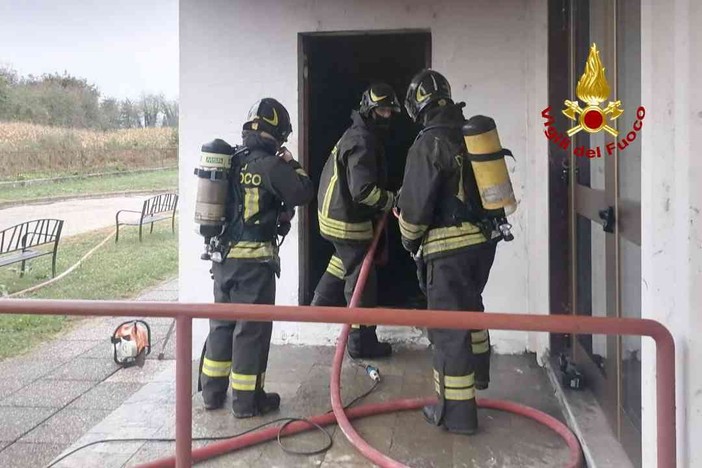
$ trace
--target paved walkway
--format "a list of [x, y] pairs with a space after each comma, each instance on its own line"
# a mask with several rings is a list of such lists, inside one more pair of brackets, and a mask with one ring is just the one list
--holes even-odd
[[[170, 319], [146, 319], [151, 328], [153, 350], [143, 368], [120, 369], [113, 361], [112, 346], [109, 339], [117, 325], [128, 318], [90, 318], [65, 334], [34, 349], [28, 354], [0, 362], [0, 445], [0, 467], [22, 468], [44, 466], [92, 427], [121, 406], [123, 402], [164, 371], [174, 367], [174, 338], [169, 341], [163, 362], [156, 360], [163, 339], [170, 324]], [[177, 280], [171, 280], [140, 296], [137, 300], [164, 301], [177, 301]]]
[[16, 206], [0, 210], [0, 230], [17, 224], [35, 219], [48, 218], [56, 218], [65, 220], [62, 234], [62, 238], [114, 225], [117, 210], [126, 209], [141, 211], [143, 201], [151, 195], [133, 196], [89, 199], [75, 199], [47, 204]]
[[[123, 318], [100, 318], [84, 321], [77, 328], [21, 357], [0, 362], [0, 465], [16, 468], [44, 466], [68, 450], [99, 439], [134, 437], [174, 438], [175, 364], [174, 357], [175, 333], [171, 338], [163, 361], [156, 360], [162, 340], [170, 324], [170, 319], [147, 319], [152, 328], [154, 349], [144, 368], [119, 369], [112, 360], [111, 334]], [[567, 455], [563, 442], [546, 428], [523, 418], [493, 411], [481, 411], [481, 434], [471, 437], [451, 436], [427, 425], [417, 411], [366, 418], [355, 425], [378, 449], [412, 466], [481, 467], [562, 467]], [[280, 412], [266, 419], [315, 414], [329, 410], [328, 379], [333, 350], [329, 347], [272, 346], [266, 387], [281, 393], [284, 402]], [[0, 210], [0, 228], [30, 219], [59, 216], [66, 221], [64, 235], [71, 235], [113, 225], [117, 209], [140, 209], [144, 196], [58, 202]], [[490, 398], [505, 398], [529, 405], [562, 419], [558, 405], [543, 370], [536, 365], [532, 356], [499, 356], [494, 357], [493, 382], [489, 391], [478, 394]], [[363, 467], [371, 465], [350, 446], [336, 426], [330, 427], [335, 446], [325, 453], [311, 457], [287, 455], [271, 442], [203, 463], [203, 466], [282, 466]], [[379, 363], [384, 383], [364, 401], [375, 402], [393, 398], [423, 396], [431, 393], [429, 352], [406, 349], [395, 354], [391, 360]], [[174, 453], [174, 443], [138, 442], [99, 444], [78, 452], [56, 466], [64, 467], [125, 467]], [[227, 409], [205, 413], [200, 394], [193, 395], [193, 436], [231, 435], [258, 424], [261, 420], [235, 420]], [[370, 382], [363, 371], [346, 363], [343, 374], [344, 394], [348, 400], [368, 389]], [[140, 300], [177, 301], [177, 280], [173, 280], [141, 296]], [[322, 437], [313, 432], [286, 441], [298, 450], [318, 447]], [[198, 364], [193, 362], [194, 383]]]
[[[0, 363], [0, 422], [0, 466], [25, 467], [45, 466], [61, 455], [92, 441], [113, 438], [173, 438], [175, 425], [175, 333], [170, 340], [163, 362], [156, 360], [162, 340], [170, 323], [169, 319], [148, 319], [154, 335], [154, 349], [144, 368], [119, 369], [113, 362], [109, 336], [122, 318], [99, 318], [88, 320], [56, 341], [46, 344], [27, 355]], [[392, 457], [415, 467], [561, 467], [567, 458], [567, 448], [557, 435], [532, 420], [486, 409], [480, 413], [481, 433], [471, 437], [450, 435], [426, 424], [418, 411], [375, 416], [353, 423], [371, 444]], [[273, 418], [319, 414], [329, 410], [329, 376], [333, 347], [296, 346], [272, 346], [267, 377], [267, 388], [281, 393], [283, 404], [280, 411], [263, 419], [235, 420], [228, 409], [205, 412], [200, 394], [193, 394], [193, 436], [202, 437], [235, 434]], [[531, 406], [564, 420], [544, 369], [538, 367], [532, 355], [506, 356], [494, 355], [492, 387], [478, 397], [507, 399]], [[273, 441], [202, 463], [205, 467], [310, 466], [354, 468], [372, 466], [353, 449], [336, 426], [329, 427], [335, 445], [327, 452], [310, 457], [287, 455]], [[430, 353], [426, 350], [399, 349], [390, 360], [376, 362], [384, 379], [379, 387], [363, 402], [376, 402], [399, 398], [424, 396], [432, 393]], [[62, 467], [129, 467], [174, 453], [174, 442], [115, 442], [94, 445], [75, 453], [55, 466]], [[345, 402], [362, 393], [372, 384], [363, 370], [346, 362], [343, 370], [342, 385]], [[139, 300], [177, 301], [176, 279], [142, 295]], [[306, 451], [320, 446], [324, 437], [312, 431], [284, 441], [288, 446]], [[193, 391], [196, 387], [198, 361], [193, 361]], [[197, 448], [211, 442], [196, 441]]]
[[[353, 423], [374, 447], [412, 467], [560, 467], [565, 465], [568, 453], [564, 443], [555, 433], [531, 420], [498, 411], [484, 410], [480, 414], [481, 430], [478, 435], [468, 437], [448, 434], [425, 423], [418, 411], [395, 413], [364, 419]], [[231, 416], [228, 402], [224, 409], [205, 412], [200, 394], [193, 395], [193, 437], [222, 436], [238, 433], [272, 419], [291, 416], [306, 416], [323, 413], [330, 409], [328, 379], [333, 352], [333, 347], [272, 346], [266, 381], [267, 388], [281, 393], [282, 410], [264, 418], [237, 420]], [[70, 450], [91, 442], [108, 438], [174, 438], [175, 369], [169, 368], [153, 381], [131, 396], [126, 402], [77, 441]], [[479, 396], [513, 400], [539, 409], [559, 419], [563, 419], [545, 371], [538, 367], [532, 355], [504, 356], [493, 356], [493, 381], [488, 391], [479, 392]], [[273, 441], [197, 464], [206, 467], [305, 467], [310, 466], [354, 468], [372, 466], [352, 448], [337, 426], [329, 426], [335, 444], [328, 452], [308, 457], [285, 454]], [[430, 354], [425, 350], [403, 349], [393, 355], [392, 359], [378, 363], [384, 381], [364, 402], [378, 402], [398, 398], [425, 396], [432, 393]], [[129, 467], [174, 454], [174, 442], [114, 442], [90, 446], [57, 463], [58, 468], [99, 466], [109, 468]], [[342, 386], [346, 402], [370, 388], [371, 382], [362, 369], [347, 362], [343, 371]], [[324, 444], [324, 437], [314, 431], [283, 440], [286, 446], [299, 450], [311, 450]], [[198, 361], [193, 363], [193, 379], [195, 383]], [[195, 441], [193, 446], [200, 447], [209, 442]]]

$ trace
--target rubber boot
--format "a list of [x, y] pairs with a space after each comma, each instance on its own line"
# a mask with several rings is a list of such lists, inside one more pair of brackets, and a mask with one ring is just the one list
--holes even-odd
[[375, 327], [362, 326], [359, 328], [352, 328], [347, 344], [347, 350], [351, 358], [356, 359], [373, 359], [386, 357], [391, 355], [392, 351], [392, 347], [389, 343], [379, 342], [376, 334]]
[[[471, 351], [475, 373], [475, 388], [478, 390], [484, 390], [488, 388], [490, 379], [490, 367], [491, 345], [489, 331], [485, 330], [471, 330]], [[480, 340], [477, 344], [472, 341], [477, 339]]]
[[280, 405], [280, 396], [276, 393], [267, 393], [261, 389], [253, 391], [247, 391], [233, 390], [233, 398], [232, 409], [235, 417], [241, 419], [264, 415], [278, 409]]
[[209, 411], [216, 410], [222, 408], [226, 399], [226, 393], [222, 393], [220, 394], [216, 394], [209, 396], [205, 398], [203, 393], [204, 408]]
[[464, 401], [460, 401], [446, 400], [442, 403], [438, 403], [424, 406], [423, 411], [423, 415], [426, 421], [433, 425], [439, 426], [448, 432], [467, 435], [471, 435], [476, 433], [478, 429], [477, 406], [475, 398]]
[[216, 410], [223, 407], [226, 398], [226, 394], [229, 383], [228, 377], [224, 377], [221, 381], [221, 384], [217, 384], [215, 379], [211, 380], [207, 388], [203, 388], [203, 366], [206, 353], [206, 342], [204, 343], [201, 355], [198, 374], [198, 382], [197, 391], [202, 393], [205, 410]]
[[474, 355], [475, 361], [475, 388], [478, 390], [484, 390], [488, 388], [490, 379], [490, 352], [488, 352]]

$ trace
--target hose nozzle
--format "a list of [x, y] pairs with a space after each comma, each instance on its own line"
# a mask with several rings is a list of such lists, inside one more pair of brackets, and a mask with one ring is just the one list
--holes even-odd
[[498, 219], [498, 229], [503, 239], [508, 242], [514, 240], [514, 236], [511, 232], [512, 225], [508, 223], [505, 218]]
[[379, 369], [371, 365], [365, 365], [365, 370], [369, 377], [374, 381], [379, 382], [381, 379]]

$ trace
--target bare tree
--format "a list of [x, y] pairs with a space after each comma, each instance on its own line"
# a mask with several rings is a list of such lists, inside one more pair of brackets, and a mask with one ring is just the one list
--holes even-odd
[[139, 109], [137, 107], [129, 98], [123, 100], [120, 104], [120, 127], [125, 128], [138, 128], [142, 126], [141, 121]]
[[121, 117], [120, 106], [117, 100], [111, 98], [107, 98], [100, 103], [101, 127], [104, 130], [111, 130], [120, 128], [121, 124]]
[[139, 102], [139, 106], [144, 127], [156, 127], [159, 121], [159, 116], [162, 106], [162, 101], [161, 96], [150, 94], [148, 95], [142, 95], [142, 96]]
[[179, 105], [177, 100], [170, 101], [164, 100], [162, 103], [162, 110], [164, 117], [163, 126], [172, 127], [177, 127], [179, 119]]

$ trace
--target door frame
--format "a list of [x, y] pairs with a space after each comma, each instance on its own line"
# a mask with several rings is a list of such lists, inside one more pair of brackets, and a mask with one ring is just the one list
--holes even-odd
[[[550, 176], [549, 180], [551, 277], [550, 282], [551, 313], [577, 315], [579, 306], [578, 275], [584, 272], [578, 264], [580, 256], [592, 258], [591, 243], [585, 239], [578, 243], [578, 218], [590, 220], [590, 226], [605, 226], [599, 211], [611, 206], [615, 215], [614, 232], [605, 234], [604, 248], [605, 266], [605, 310], [608, 317], [622, 317], [622, 262], [619, 239], [626, 239], [636, 245], [641, 246], [641, 203], [620, 198], [619, 150], [616, 145], [612, 156], [604, 156], [604, 190], [594, 189], [589, 186], [590, 164], [589, 159], [575, 156], [574, 149], [582, 145], [589, 146], [590, 136], [581, 132], [571, 137], [571, 145], [565, 150], [553, 142], [549, 143]], [[564, 130], [574, 125], [560, 113], [565, 95], [568, 99], [576, 99], [575, 89], [589, 52], [589, 46], [593, 41], [590, 36], [591, 5], [599, 0], [549, 0], [549, 101], [556, 128]], [[607, 336], [606, 376], [591, 358], [576, 335], [551, 334], [551, 351], [556, 354], [568, 351], [585, 375], [589, 387], [597, 397], [615, 434], [634, 461], [640, 450], [640, 438], [624, 409], [623, 382], [624, 374], [622, 336]], [[620, 9], [627, 5], [621, 0], [597, 5], [604, 10], [603, 39], [596, 40], [606, 72], [611, 91], [610, 100], [618, 100], [620, 37]], [[617, 140], [604, 132], [604, 144]], [[621, 123], [615, 119], [610, 125], [619, 131]], [[593, 277], [585, 265], [585, 276]], [[592, 288], [592, 278], [585, 293]]]
[[[400, 29], [356, 30], [315, 32], [303, 32], [298, 34], [298, 124], [299, 128], [298, 153], [303, 167], [309, 167], [310, 161], [310, 155], [308, 150], [310, 130], [309, 125], [310, 116], [309, 101], [310, 91], [308, 76], [308, 53], [310, 41], [320, 37], [331, 37], [383, 35], [426, 34], [429, 36], [424, 53], [426, 60], [426, 68], [431, 67], [433, 44], [432, 32], [430, 28], [405, 28]], [[298, 254], [299, 264], [298, 287], [298, 305], [309, 304], [311, 298], [307, 295], [311, 285], [310, 270], [307, 266], [311, 247], [310, 240], [311, 218], [309, 214], [310, 206], [298, 208]]]
[[[614, 232], [605, 233], [605, 308], [607, 317], [620, 317], [619, 250], [618, 233], [619, 229], [618, 208], [618, 150], [615, 144], [615, 154], [609, 157], [604, 155], [604, 190], [594, 189], [578, 182], [590, 170], [591, 160], [576, 156], [574, 150], [582, 144], [589, 145], [590, 136], [581, 132], [573, 140], [569, 157], [571, 171], [570, 198], [570, 217], [571, 267], [572, 271], [571, 292], [574, 299], [574, 313], [578, 315], [578, 238], [577, 219], [578, 215], [604, 228], [605, 223], [599, 212], [611, 207], [614, 213]], [[605, 368], [601, 369], [590, 357], [577, 336], [572, 337], [573, 359], [582, 369], [593, 391], [604, 408], [607, 417], [618, 438], [621, 438], [621, 421], [619, 409], [621, 405], [621, 337], [608, 335], [606, 339], [607, 358], [603, 361]], [[589, 35], [590, 13], [590, 2], [578, 2], [570, 12], [573, 26], [570, 37], [570, 53], [569, 70], [572, 77], [569, 97], [574, 100], [576, 84], [589, 52], [589, 45], [593, 42]], [[617, 99], [617, 19], [617, 1], [600, 3], [605, 17], [604, 40], [598, 44], [603, 64], [608, 71], [607, 76], [613, 101]], [[605, 144], [614, 140], [609, 134], [604, 133]], [[587, 32], [588, 40], [584, 41], [578, 36]], [[614, 120], [613, 125], [617, 130], [618, 121]], [[569, 126], [573, 127], [575, 122], [571, 121]], [[577, 170], [582, 166], [582, 174]]]

